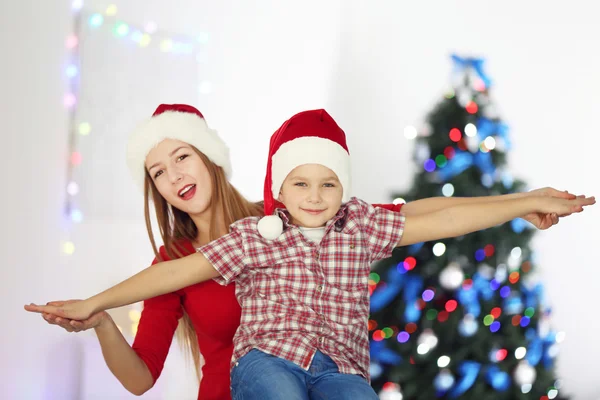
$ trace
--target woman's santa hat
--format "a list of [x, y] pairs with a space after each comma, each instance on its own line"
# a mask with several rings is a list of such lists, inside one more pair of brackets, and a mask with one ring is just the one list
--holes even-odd
[[231, 177], [232, 171], [228, 148], [218, 135], [216, 131], [209, 128], [201, 112], [192, 106], [184, 104], [161, 104], [150, 118], [139, 125], [130, 136], [127, 145], [127, 164], [134, 179], [143, 191], [146, 172], [145, 160], [149, 152], [161, 142], [166, 139], [176, 139], [193, 146], [205, 155], [215, 164], [223, 168], [227, 178]]
[[320, 164], [332, 170], [337, 176], [342, 186], [343, 192], [342, 202], [347, 202], [350, 197], [350, 159], [344, 131], [337, 124], [331, 116], [323, 109], [300, 112], [285, 122], [271, 137], [264, 191], [264, 206], [265, 216], [258, 222], [258, 231], [263, 237], [272, 240], [278, 237], [283, 231], [283, 222], [277, 215], [273, 215], [276, 208], [284, 208], [284, 205], [277, 201], [283, 183], [288, 174], [296, 167], [306, 164]]

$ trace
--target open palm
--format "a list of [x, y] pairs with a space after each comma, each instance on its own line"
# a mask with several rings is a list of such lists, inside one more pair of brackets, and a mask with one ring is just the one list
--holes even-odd
[[[43, 319], [50, 324], [59, 326], [69, 332], [76, 332], [85, 331], [89, 329], [95, 328], [98, 326], [104, 321], [110, 318], [109, 314], [107, 312], [103, 311], [94, 314], [89, 318], [81, 321], [64, 318], [48, 313], [42, 313]], [[50, 302], [46, 305], [56, 306], [59, 307], [65, 304], [76, 302], [81, 300], [68, 300], [66, 301], [56, 301]]]
[[66, 301], [58, 301], [50, 302], [45, 305], [39, 305], [31, 304], [25, 306], [25, 310], [42, 314], [43, 315], [51, 315], [66, 320], [76, 320], [81, 322], [86, 321], [90, 323], [99, 323], [98, 317], [99, 318], [103, 317], [102, 313], [93, 313], [86, 301], [78, 300], [70, 300]]

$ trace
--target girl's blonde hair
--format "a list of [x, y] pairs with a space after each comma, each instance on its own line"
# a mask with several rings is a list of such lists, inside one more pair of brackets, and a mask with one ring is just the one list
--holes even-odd
[[[193, 241], [197, 238], [198, 230], [194, 222], [188, 214], [170, 205], [160, 194], [147, 171], [144, 186], [144, 213], [148, 233], [154, 253], [159, 262], [163, 261], [157, 247], [152, 228], [150, 217], [150, 203], [153, 202], [161, 238], [168, 256], [172, 259], [182, 257], [181, 247], [177, 245], [184, 241]], [[192, 146], [193, 150], [198, 154], [206, 166], [211, 182], [212, 194], [209, 205], [211, 216], [209, 232], [209, 241], [215, 240], [228, 231], [229, 224], [249, 216], [262, 216], [264, 212], [261, 203], [253, 203], [244, 198], [231, 184], [226, 178], [223, 169], [215, 164], [196, 148]], [[178, 339], [183, 348], [188, 351], [192, 358], [198, 378], [200, 377], [201, 356], [196, 333], [188, 314], [184, 311], [176, 333]]]

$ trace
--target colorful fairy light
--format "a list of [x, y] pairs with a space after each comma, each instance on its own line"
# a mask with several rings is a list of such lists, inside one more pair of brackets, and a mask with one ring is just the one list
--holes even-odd
[[451, 360], [450, 357], [444, 355], [444, 356], [439, 357], [437, 361], [437, 364], [439, 368], [443, 368], [447, 367], [450, 363]]
[[398, 335], [397, 337], [397, 341], [401, 343], [405, 343], [410, 339], [410, 335], [409, 333], [405, 331], [401, 331]]
[[477, 130], [476, 126], [472, 123], [468, 123], [465, 127], [464, 129], [465, 135], [469, 137], [473, 137], [476, 136], [477, 132]]
[[[65, 46], [67, 50], [67, 65], [64, 73], [68, 81], [68, 87], [63, 97], [63, 103], [69, 114], [70, 125], [69, 134], [69, 156], [67, 170], [66, 203], [64, 209], [64, 214], [68, 221], [75, 223], [83, 221], [83, 213], [76, 205], [77, 196], [80, 192], [80, 187], [73, 177], [75, 168], [84, 163], [84, 158], [77, 148], [78, 137], [89, 136], [93, 129], [89, 122], [78, 120], [76, 113], [78, 108], [80, 65], [80, 33], [84, 25], [90, 26], [92, 32], [108, 31], [113, 33], [115, 38], [136, 42], [142, 49], [156, 43], [163, 51], [182, 54], [197, 53], [196, 60], [200, 59], [201, 46], [208, 42], [208, 34], [202, 32], [194, 36], [184, 35], [175, 35], [159, 30], [155, 22], [150, 21], [145, 24], [143, 29], [117, 19], [118, 8], [116, 4], [109, 4], [104, 11], [92, 10], [86, 10], [83, 0], [73, 0], [71, 4], [73, 19], [73, 31], [66, 37]], [[73, 254], [76, 246], [70, 238], [63, 241], [62, 249], [65, 254]], [[206, 94], [211, 92], [210, 82], [205, 81], [199, 93]], [[371, 291], [377, 285], [378, 281], [368, 287]]]
[[78, 11], [82, 8], [83, 4], [83, 0], [73, 0], [71, 6], [73, 11]]
[[423, 300], [427, 302], [431, 301], [434, 297], [435, 293], [433, 290], [429, 289], [428, 289], [424, 291], [422, 295]]
[[441, 168], [445, 166], [447, 163], [448, 162], [447, 158], [443, 155], [437, 155], [435, 159], [435, 160], [437, 167]]
[[413, 126], [406, 126], [404, 129], [404, 135], [406, 139], [412, 140], [416, 138], [418, 134], [417, 129]]
[[123, 37], [125, 36], [129, 33], [130, 29], [128, 25], [124, 23], [120, 22], [116, 24], [113, 31], [116, 36]]
[[405, 331], [410, 334], [415, 333], [417, 329], [417, 325], [414, 323], [408, 323], [405, 327]]
[[112, 16], [116, 15], [117, 11], [117, 6], [113, 4], [112, 4], [108, 6], [105, 12], [106, 15], [108, 16]]
[[515, 351], [514, 353], [515, 359], [520, 360], [524, 358], [527, 352], [526, 348], [524, 347], [518, 347]]
[[432, 159], [427, 159], [424, 163], [424, 169], [428, 172], [432, 172], [435, 170], [436, 166], [436, 164], [434, 160]]
[[460, 130], [456, 128], [452, 128], [449, 133], [449, 137], [453, 142], [457, 142], [461, 140], [462, 136], [462, 134]]
[[100, 14], [97, 13], [90, 16], [89, 21], [90, 26], [94, 27], [92, 28], [97, 28], [101, 26], [102, 25], [104, 21], [104, 17]]
[[71, 36], [68, 36], [65, 42], [65, 45], [67, 49], [71, 50], [77, 47], [78, 43], [78, 39], [77, 36], [73, 35], [69, 35]]
[[454, 192], [454, 186], [450, 183], [446, 183], [442, 188], [442, 192], [443, 196], [448, 197], [449, 197], [453, 196]]
[[435, 244], [432, 249], [434, 255], [438, 257], [442, 256], [445, 252], [446, 251], [446, 247], [444, 243], [440, 242], [439, 242]]
[[443, 153], [445, 157], [449, 160], [451, 160], [454, 156], [456, 152], [456, 151], [453, 146], [448, 146], [444, 149]]
[[406, 258], [403, 263], [404, 269], [407, 271], [409, 271], [415, 268], [417, 263], [416, 258], [410, 256]]
[[445, 305], [445, 308], [447, 312], [452, 312], [456, 310], [458, 305], [457, 301], [455, 300], [448, 300]]
[[477, 113], [478, 109], [478, 105], [473, 101], [469, 101], [465, 107], [466, 111], [471, 114], [473, 114]]

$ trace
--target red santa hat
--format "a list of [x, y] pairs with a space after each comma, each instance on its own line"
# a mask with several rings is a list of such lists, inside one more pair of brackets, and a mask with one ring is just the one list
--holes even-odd
[[343, 188], [343, 202], [347, 202], [350, 197], [350, 159], [344, 131], [337, 124], [331, 116], [323, 109], [300, 112], [293, 116], [282, 125], [271, 137], [264, 191], [264, 206], [265, 216], [259, 221], [258, 226], [259, 233], [266, 238], [272, 240], [278, 237], [283, 231], [283, 224], [280, 218], [273, 214], [276, 208], [282, 208], [285, 206], [277, 201], [282, 184], [289, 173], [296, 167], [306, 164], [320, 164], [332, 170], [337, 176]]
[[192, 145], [205, 155], [214, 163], [223, 168], [226, 176], [230, 179], [232, 171], [228, 148], [218, 135], [216, 131], [209, 128], [201, 112], [192, 106], [184, 104], [161, 104], [150, 118], [140, 124], [130, 135], [127, 146], [127, 164], [136, 183], [143, 189], [146, 172], [145, 161], [148, 154], [152, 149], [165, 139], [175, 139]]

